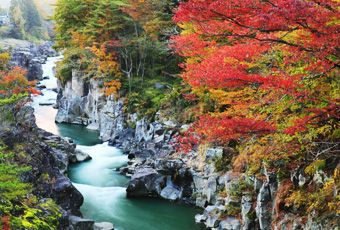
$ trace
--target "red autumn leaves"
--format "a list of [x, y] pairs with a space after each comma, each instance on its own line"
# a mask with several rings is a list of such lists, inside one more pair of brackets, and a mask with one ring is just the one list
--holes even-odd
[[0, 95], [7, 97], [12, 95], [15, 94], [27, 93], [32, 94], [39, 94], [40, 92], [34, 88], [35, 82], [30, 82], [25, 78], [26, 71], [19, 67], [14, 67], [14, 68], [8, 71], [7, 70], [1, 71], [0, 72]]
[[[244, 101], [243, 111], [236, 112], [232, 109], [204, 112], [187, 135], [196, 137], [190, 142], [210, 142], [225, 143], [232, 139], [245, 138], [256, 135], [263, 135], [269, 132], [284, 132], [292, 135], [299, 131], [304, 131], [312, 119], [314, 124], [320, 123], [326, 118], [314, 110], [317, 108], [333, 115], [340, 109], [333, 95], [327, 95], [328, 84], [324, 80], [329, 77], [334, 77], [334, 71], [338, 66], [338, 54], [340, 25], [336, 22], [339, 17], [337, 9], [340, 5], [337, 1], [275, 0], [270, 1], [238, 0], [190, 0], [181, 4], [173, 18], [183, 30], [182, 34], [173, 37], [173, 46], [178, 54], [184, 57], [185, 61], [181, 66], [184, 70], [181, 76], [196, 92], [216, 90], [222, 90], [228, 93], [237, 91], [247, 88], [255, 89], [261, 96], [254, 95], [254, 104], [249, 103], [248, 99], [239, 98], [238, 105]], [[280, 124], [284, 118], [274, 120], [270, 111], [262, 112], [260, 108], [262, 101], [271, 101], [272, 104], [279, 103], [278, 98], [285, 95], [289, 96], [293, 103], [297, 102], [305, 104], [291, 126], [282, 130], [284, 124]], [[316, 103], [318, 96], [322, 97], [323, 102]], [[310, 86], [319, 82], [320, 87]], [[233, 104], [229, 104], [227, 108], [233, 108]], [[243, 116], [249, 112], [249, 116]]]

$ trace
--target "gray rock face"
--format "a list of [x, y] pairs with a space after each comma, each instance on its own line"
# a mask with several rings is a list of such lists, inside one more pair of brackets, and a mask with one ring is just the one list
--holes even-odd
[[46, 61], [47, 57], [56, 56], [57, 52], [52, 49], [52, 42], [47, 42], [42, 45], [38, 46], [32, 43], [21, 45], [23, 46], [18, 46], [11, 50], [11, 59], [10, 63], [14, 66], [19, 66], [27, 70], [27, 74], [26, 76], [28, 80], [42, 80], [43, 78], [42, 64]]
[[172, 200], [177, 200], [181, 198], [182, 194], [182, 189], [172, 183], [170, 175], [169, 177], [168, 175], [167, 180], [166, 187], [161, 190], [160, 196], [165, 199]]
[[216, 178], [214, 177], [209, 177], [208, 182], [207, 180], [207, 185], [205, 193], [206, 193], [207, 201], [210, 203], [215, 203], [216, 201], [216, 197], [217, 185]]
[[241, 213], [243, 222], [243, 226], [242, 229], [244, 230], [251, 229], [251, 226], [253, 226], [253, 221], [254, 220], [250, 219], [250, 214], [252, 210], [252, 197], [250, 196], [244, 195], [246, 196], [242, 196], [241, 203]]
[[220, 221], [218, 213], [219, 213], [219, 208], [216, 206], [207, 206], [204, 211], [203, 216], [204, 216], [203, 219], [206, 219], [205, 223], [206, 227], [211, 228], [215, 228], [219, 226]]
[[61, 123], [68, 123], [81, 124], [87, 126], [87, 128], [100, 131], [100, 136], [103, 141], [107, 141], [112, 140], [126, 128], [124, 124], [125, 120], [123, 113], [123, 102], [120, 100], [116, 101], [111, 97], [105, 97], [104, 92], [101, 87], [102, 82], [92, 79], [88, 82], [84, 81], [82, 73], [76, 70], [72, 70], [72, 80], [67, 82], [65, 86], [59, 86], [60, 93], [59, 93], [57, 102], [58, 112], [56, 118], [56, 122]]
[[60, 123], [64, 122], [69, 123], [81, 124], [88, 125], [88, 120], [85, 111], [85, 105], [87, 101], [85, 90], [85, 84], [81, 77], [81, 73], [77, 71], [72, 72], [73, 78], [72, 76], [72, 81], [67, 82], [62, 92], [62, 95], [58, 95], [58, 101], [57, 99], [58, 112], [56, 118], [56, 122]]
[[240, 230], [241, 228], [241, 224], [239, 220], [235, 218], [231, 217], [229, 217], [226, 219], [221, 221], [219, 225], [219, 229], [222, 230]]
[[[44, 200], [44, 198], [52, 198], [58, 204], [65, 214], [66, 219], [69, 214], [80, 215], [79, 209], [83, 202], [83, 197], [80, 192], [76, 189], [68, 178], [64, 174], [68, 167], [69, 157], [75, 149], [75, 145], [66, 140], [45, 131], [38, 129], [35, 123], [34, 112], [32, 108], [28, 107], [22, 107], [19, 111], [15, 111], [17, 107], [11, 108], [9, 107], [5, 109], [13, 112], [14, 119], [12, 124], [7, 120], [0, 115], [0, 138], [3, 143], [10, 148], [12, 148], [19, 144], [23, 147], [21, 151], [25, 157], [20, 161], [20, 164], [28, 166], [32, 169], [22, 175], [22, 181], [32, 183], [32, 191], [39, 199]], [[61, 226], [62, 229], [67, 229], [66, 226]]]
[[94, 221], [89, 219], [84, 219], [80, 217], [76, 216], [70, 216], [69, 219], [70, 225], [70, 229], [75, 230], [89, 230], [94, 229]]
[[210, 160], [218, 158], [221, 158], [223, 155], [223, 148], [208, 148], [206, 151], [206, 160]]
[[271, 215], [270, 208], [268, 211], [268, 203], [271, 201], [270, 196], [269, 188], [267, 183], [264, 183], [261, 188], [259, 192], [257, 197], [256, 212], [259, 222], [260, 228], [262, 229], [266, 229], [270, 228], [271, 219]]
[[85, 153], [80, 150], [76, 149], [73, 154], [72, 153], [69, 157], [69, 161], [72, 163], [75, 163], [87, 161], [92, 159], [91, 156], [90, 156], [86, 153]]
[[153, 168], [147, 167], [141, 167], [143, 168], [138, 168], [135, 172], [133, 176], [132, 174], [131, 180], [127, 188], [127, 196], [130, 197], [158, 197], [161, 192], [161, 191], [165, 184], [164, 181], [164, 177], [155, 170]]
[[256, 215], [258, 219], [259, 225], [261, 229], [270, 229], [271, 227], [272, 216], [275, 196], [277, 188], [277, 183], [276, 174], [272, 174], [265, 171], [266, 179], [262, 184], [261, 188], [258, 192], [255, 211], [256, 211]]

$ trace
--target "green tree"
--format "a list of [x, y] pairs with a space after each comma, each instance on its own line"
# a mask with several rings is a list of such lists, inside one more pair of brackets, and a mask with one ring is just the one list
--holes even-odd
[[10, 15], [12, 23], [11, 34], [14, 38], [31, 40], [38, 39], [46, 39], [47, 37], [46, 33], [41, 16], [33, 0], [11, 0]]

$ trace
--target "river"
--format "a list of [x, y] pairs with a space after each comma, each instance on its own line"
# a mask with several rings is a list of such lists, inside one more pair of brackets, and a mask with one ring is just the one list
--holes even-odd
[[128, 182], [128, 178], [115, 171], [116, 168], [127, 164], [127, 156], [122, 154], [122, 151], [105, 143], [100, 143], [98, 131], [87, 130], [84, 126], [67, 124], [56, 124], [54, 121], [57, 111], [50, 105], [41, 106], [39, 103], [49, 104], [50, 103], [55, 103], [57, 95], [52, 89], [57, 88], [57, 81], [53, 72], [56, 63], [62, 57], [50, 57], [43, 66], [43, 74], [50, 78], [39, 82], [47, 87], [42, 90], [42, 95], [34, 97], [32, 104], [35, 110], [35, 114], [38, 127], [57, 135], [72, 138], [77, 144], [77, 148], [89, 154], [93, 159], [83, 163], [75, 164], [71, 166], [68, 173], [69, 177], [77, 189], [81, 192], [84, 197], [84, 203], [80, 210], [85, 218], [93, 219], [98, 222], [112, 222], [117, 230], [192, 230], [201, 229], [194, 222], [194, 216], [199, 210], [188, 206], [162, 200], [152, 199], [126, 199], [126, 189]]

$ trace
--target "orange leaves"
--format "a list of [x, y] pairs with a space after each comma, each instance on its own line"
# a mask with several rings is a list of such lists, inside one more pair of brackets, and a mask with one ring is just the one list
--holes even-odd
[[75, 44], [73, 45], [80, 47], [78, 48], [85, 49], [88, 45], [89, 39], [90, 39], [88, 35], [84, 34], [74, 31], [71, 32], [72, 36], [72, 44]]
[[107, 82], [104, 83], [105, 89], [105, 95], [107, 96], [116, 95], [118, 91], [121, 87], [121, 83], [120, 82], [116, 80], [111, 80], [113, 81]]
[[0, 53], [0, 70], [3, 70], [7, 65], [10, 60], [11, 57], [9, 53], [5, 52], [4, 53]]
[[96, 68], [99, 73], [105, 75], [109, 76], [111, 75], [120, 76], [120, 67], [118, 61], [117, 63], [117, 58], [115, 52], [108, 52], [106, 44], [103, 44], [99, 47], [98, 47], [94, 45], [90, 48], [91, 52], [96, 56], [93, 60], [95, 64], [94, 68]]
[[41, 93], [37, 90], [33, 88], [35, 84], [35, 82], [29, 82], [25, 77], [26, 71], [22, 69], [19, 67], [14, 67], [12, 70], [8, 71], [1, 71], [0, 74], [0, 94], [4, 95], [5, 96], [10, 96], [13, 94], [27, 93], [36, 94]]

